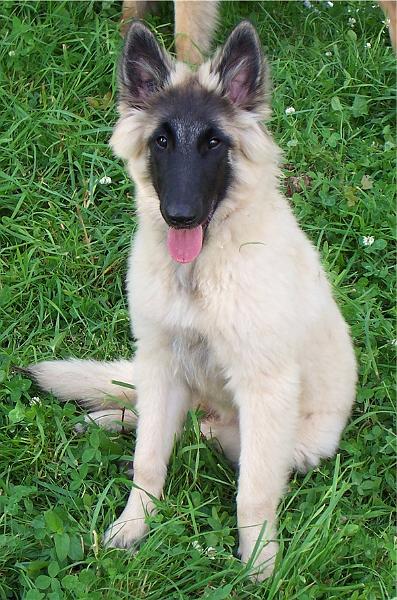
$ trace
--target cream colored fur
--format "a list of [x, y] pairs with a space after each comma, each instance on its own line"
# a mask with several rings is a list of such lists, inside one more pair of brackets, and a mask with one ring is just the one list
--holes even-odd
[[[213, 34], [217, 23], [218, 5], [218, 0], [175, 0], [174, 4], [175, 8], [175, 42], [177, 58], [190, 64], [198, 64], [202, 63], [204, 57], [209, 52]], [[121, 32], [125, 34], [128, 29], [129, 23], [132, 19], [142, 19], [155, 3], [144, 0], [123, 0]]]
[[118, 408], [135, 402], [135, 390], [112, 382], [120, 382], [128, 385], [133, 385], [133, 374], [131, 370], [131, 362], [126, 360], [110, 362], [102, 362], [90, 360], [83, 360], [71, 359], [67, 361], [48, 361], [34, 365], [34, 376], [42, 388], [48, 390], [62, 400], [71, 400], [80, 401], [87, 408], [93, 407], [98, 408], [102, 406], [109, 408]]
[[218, 0], [175, 0], [175, 43], [177, 56], [178, 60], [186, 61], [191, 64], [198, 64], [202, 63], [203, 59], [209, 51], [212, 38], [217, 22]]
[[[111, 403], [112, 411], [103, 411], [106, 395], [120, 396], [120, 388], [110, 382], [115, 379], [134, 383], [137, 393], [136, 407], [139, 415], [134, 463], [134, 484], [124, 511], [104, 535], [109, 546], [130, 547], [147, 533], [146, 513], [155, 510], [155, 498], [161, 497], [174, 437], [181, 431], [188, 408], [200, 405], [216, 416], [202, 424], [204, 434], [215, 437], [231, 459], [240, 462], [237, 507], [241, 559], [248, 561], [262, 532], [255, 563], [260, 579], [272, 573], [278, 545], [276, 511], [291, 469], [306, 470], [335, 453], [355, 397], [356, 363], [348, 329], [335, 302], [315, 248], [304, 235], [279, 188], [279, 150], [254, 113], [236, 110], [236, 117], [224, 126], [235, 144], [230, 156], [235, 175], [234, 183], [212, 218], [201, 254], [191, 265], [173, 263], [166, 249], [167, 227], [159, 211], [159, 202], [147, 172], [147, 140], [157, 124], [143, 112], [120, 105], [121, 116], [110, 142], [115, 153], [126, 160], [128, 171], [136, 183], [136, 202], [140, 225], [132, 244], [127, 276], [128, 298], [134, 334], [139, 341], [134, 361], [103, 365], [76, 362], [42, 363], [31, 370], [41, 385], [62, 397], [99, 401], [100, 412], [92, 415], [99, 423], [121, 429], [119, 409]], [[169, 84], [201, 85], [219, 91], [219, 82], [209, 62], [192, 75], [184, 65], [178, 64]], [[125, 398], [127, 405], [135, 400], [134, 392]], [[134, 422], [133, 413], [128, 413], [128, 421]]]

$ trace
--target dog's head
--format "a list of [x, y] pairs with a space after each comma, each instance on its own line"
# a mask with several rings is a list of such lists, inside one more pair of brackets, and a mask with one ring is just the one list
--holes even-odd
[[[138, 184], [153, 186], [158, 198], [158, 207], [168, 228], [168, 249], [172, 258], [179, 262], [190, 262], [196, 258], [201, 250], [205, 233], [217, 208], [225, 197], [234, 179], [233, 157], [238, 141], [233, 133], [233, 124], [240, 123], [240, 129], [246, 123], [259, 121], [262, 115], [266, 94], [267, 68], [256, 31], [249, 22], [243, 21], [232, 31], [224, 46], [220, 48], [212, 60], [204, 64], [194, 73], [181, 63], [175, 63], [158, 43], [150, 30], [140, 22], [133, 23], [127, 35], [120, 65], [120, 120], [110, 141], [117, 155], [128, 160], [131, 173]], [[249, 115], [249, 119], [240, 118]]]

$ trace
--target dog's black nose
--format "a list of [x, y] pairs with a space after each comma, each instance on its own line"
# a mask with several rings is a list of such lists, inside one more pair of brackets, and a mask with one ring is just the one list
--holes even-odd
[[173, 211], [167, 210], [166, 219], [169, 225], [176, 228], [187, 228], [197, 224], [197, 216], [186, 211], [177, 210]]

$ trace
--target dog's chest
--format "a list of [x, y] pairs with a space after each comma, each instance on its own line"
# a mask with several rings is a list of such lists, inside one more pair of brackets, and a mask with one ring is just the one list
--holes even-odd
[[[199, 393], [201, 397], [223, 396], [225, 383], [221, 365], [216, 352], [216, 341], [219, 332], [211, 305], [214, 296], [208, 297], [207, 288], [213, 289], [207, 277], [204, 287], [196, 267], [192, 265], [176, 265], [168, 274], [168, 278], [161, 279], [161, 286], [157, 286], [154, 294], [152, 284], [140, 286], [141, 293], [136, 298], [139, 311], [152, 321], [154, 326], [165, 330], [169, 338], [173, 356], [173, 371], [183, 378], [192, 390]], [[156, 282], [160, 281], [157, 274]]]
[[175, 364], [175, 370], [179, 372], [191, 388], [203, 394], [207, 395], [212, 388], [223, 388], [224, 382], [219, 364], [218, 364], [214, 353], [205, 337], [198, 332], [192, 329], [181, 329], [176, 331], [172, 342], [172, 346]]

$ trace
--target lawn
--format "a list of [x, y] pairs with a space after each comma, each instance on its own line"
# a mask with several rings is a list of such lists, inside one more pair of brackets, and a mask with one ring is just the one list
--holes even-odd
[[[394, 363], [396, 336], [392, 314], [394, 309], [395, 62], [383, 16], [376, 3], [314, 3], [312, 9], [299, 2], [223, 2], [216, 42], [240, 19], [247, 16], [256, 24], [272, 67], [274, 93], [271, 129], [284, 152], [284, 187], [303, 228], [320, 251], [340, 305], [352, 331], [359, 365], [357, 400], [338, 455], [305, 476], [293, 476], [280, 508], [281, 552], [274, 576], [259, 586], [250, 581], [236, 556], [235, 474], [225, 459], [200, 438], [197, 414], [191, 414], [184, 434], [174, 450], [159, 514], [150, 518], [151, 534], [136, 555], [101, 548], [101, 535], [122, 508], [131, 485], [123, 466], [133, 453], [134, 437], [109, 434], [91, 425], [83, 434], [74, 429], [84, 419], [74, 404], [60, 405], [10, 368], [37, 360], [71, 356], [109, 359], [133, 354], [124, 286], [129, 240], [136, 226], [133, 187], [107, 145], [115, 119], [116, 65], [121, 43], [118, 31], [120, 2], [5, 2], [1, 3], [0, 138], [0, 513], [0, 599], [12, 599], [204, 599], [375, 600], [394, 597], [393, 539], [394, 483]], [[172, 49], [172, 4], [162, 3], [158, 14], [147, 19]]]

